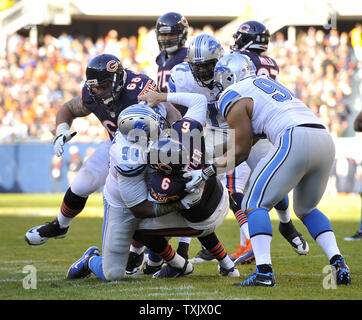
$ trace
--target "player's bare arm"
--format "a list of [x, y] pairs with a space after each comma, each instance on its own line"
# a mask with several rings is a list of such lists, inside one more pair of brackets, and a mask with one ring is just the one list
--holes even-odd
[[[233, 129], [235, 133], [235, 146], [234, 150], [235, 156], [235, 166], [239, 165], [239, 164], [247, 159], [249, 155], [251, 148], [253, 144], [253, 137], [251, 123], [251, 118], [253, 110], [253, 103], [252, 99], [248, 98], [244, 98], [234, 103], [229, 112], [226, 118], [230, 129]], [[225, 168], [228, 163], [228, 153], [222, 157], [215, 162], [215, 167], [221, 168]]]
[[174, 201], [169, 203], [164, 203], [160, 204], [146, 200], [130, 208], [134, 216], [139, 219], [151, 218], [160, 217], [169, 213], [187, 209], [197, 204], [201, 199], [202, 195], [202, 191], [204, 187], [204, 183], [200, 187], [196, 188], [193, 192], [188, 194], [181, 200]]
[[152, 107], [157, 105], [162, 102], [166, 102], [167, 100], [167, 93], [161, 93], [154, 91], [149, 91], [144, 94], [138, 97], [138, 102], [145, 101], [148, 103], [148, 106]]
[[167, 102], [166, 104], [165, 102], [167, 112], [167, 116], [166, 118], [169, 123], [172, 124], [177, 121], [181, 119], [182, 116], [181, 115], [180, 111], [172, 104]]
[[65, 103], [60, 107], [56, 116], [56, 123], [57, 127], [60, 123], [66, 123], [70, 126], [75, 118], [79, 117], [83, 117], [89, 115], [90, 113], [83, 105], [80, 96], [76, 96], [76, 97], [70, 100]]
[[72, 139], [76, 134], [77, 132], [70, 130], [72, 123], [75, 118], [89, 115], [90, 113], [83, 105], [80, 96], [78, 96], [63, 104], [60, 108], [56, 116], [56, 136], [54, 142], [54, 151], [57, 156], [61, 156], [64, 151], [63, 147], [65, 143]]
[[362, 110], [357, 116], [354, 122], [354, 130], [357, 132], [362, 132]]
[[180, 119], [181, 119], [181, 114], [172, 104], [167, 102], [167, 93], [161, 93], [153, 91], [149, 91], [144, 94], [143, 95], [138, 97], [138, 101], [146, 101], [150, 107], [156, 106], [157, 105], [162, 102], [165, 103], [167, 112], [167, 116], [166, 118], [171, 124], [175, 122]]

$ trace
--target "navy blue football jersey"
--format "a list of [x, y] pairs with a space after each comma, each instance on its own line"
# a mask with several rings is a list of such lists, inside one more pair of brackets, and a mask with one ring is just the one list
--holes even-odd
[[179, 175], [166, 175], [159, 171], [155, 171], [151, 173], [150, 182], [150, 194], [152, 198], [161, 203], [166, 203], [182, 199], [186, 194], [185, 190], [185, 185], [187, 181], [186, 179]]
[[256, 74], [259, 75], [266, 75], [276, 80], [277, 76], [279, 73], [279, 68], [275, 60], [267, 56], [260, 55], [254, 52], [247, 50], [237, 50], [233, 52], [238, 52], [242, 54], [247, 55], [253, 62], [256, 68]]
[[156, 58], [156, 62], [158, 66], [158, 75], [157, 90], [160, 92], [166, 92], [164, 93], [170, 92], [168, 85], [168, 81], [170, 76], [170, 71], [174, 66], [187, 60], [187, 48], [180, 48], [175, 55], [168, 57], [166, 51], [162, 51]]
[[119, 113], [128, 106], [138, 103], [137, 97], [150, 90], [156, 90], [156, 83], [146, 75], [135, 73], [129, 70], [125, 69], [127, 77], [119, 97], [116, 102], [116, 107], [114, 111], [112, 111], [106, 106], [95, 103], [89, 93], [89, 89], [85, 84], [83, 87], [81, 96], [83, 105], [85, 107], [96, 116], [108, 132], [111, 139], [113, 138], [117, 129], [117, 121]]
[[[202, 134], [203, 130], [203, 126], [196, 120], [189, 118], [182, 118], [174, 123], [172, 127], [177, 134], [179, 141], [190, 151], [190, 161], [188, 166], [188, 170], [202, 169], [205, 165], [205, 142]], [[193, 207], [187, 210], [182, 210], [180, 213], [188, 220], [192, 222], [198, 222], [206, 219], [213, 214], [219, 203], [223, 193], [223, 186], [217, 177], [213, 176], [206, 181], [201, 201]], [[182, 176], [170, 175], [157, 171], [157, 174], [150, 174], [149, 187], [151, 196], [156, 200], [160, 202], [168, 202], [182, 199], [186, 194], [184, 190], [187, 181]], [[171, 135], [172, 139], [178, 138]]]
[[[203, 126], [197, 121], [193, 119], [189, 118], [183, 118], [173, 123], [172, 127], [175, 132], [177, 132], [179, 141], [190, 152], [189, 157], [190, 161], [188, 166], [188, 170], [202, 169], [205, 165], [205, 143], [203, 133]], [[176, 137], [171, 137], [174, 139]]]

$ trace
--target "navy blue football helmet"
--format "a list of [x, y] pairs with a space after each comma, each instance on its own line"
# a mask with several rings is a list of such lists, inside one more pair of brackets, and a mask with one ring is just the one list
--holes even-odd
[[189, 151], [179, 141], [171, 139], [169, 136], [165, 138], [161, 138], [152, 144], [147, 155], [147, 160], [150, 167], [167, 175], [182, 175], [186, 170], [188, 166], [189, 162]]
[[231, 49], [236, 50], [243, 50], [245, 49], [259, 53], [263, 52], [267, 50], [270, 37], [269, 31], [264, 24], [256, 21], [247, 21], [240, 25], [237, 30], [233, 35], [235, 42]]
[[[187, 37], [188, 30], [189, 24], [185, 17], [178, 13], [174, 12], [169, 12], [159, 17], [156, 23], [156, 35], [159, 46], [161, 51], [166, 50], [167, 53], [172, 53], [183, 47], [184, 47]], [[171, 40], [166, 40], [162, 39], [161, 35], [176, 35], [178, 36]]]
[[[118, 97], [124, 84], [124, 69], [120, 61], [116, 56], [109, 54], [100, 54], [91, 59], [86, 70], [86, 85], [89, 89], [90, 95], [96, 103], [108, 106], [111, 106]], [[99, 88], [101, 92], [96, 93], [94, 88]]]

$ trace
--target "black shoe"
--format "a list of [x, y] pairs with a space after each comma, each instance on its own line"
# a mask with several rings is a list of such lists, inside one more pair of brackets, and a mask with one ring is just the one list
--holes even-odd
[[181, 268], [171, 267], [173, 266], [168, 265], [157, 272], [153, 275], [153, 278], [175, 278], [188, 275], [192, 273], [194, 269], [193, 265], [187, 260], [185, 260], [185, 265]]
[[65, 237], [68, 231], [69, 227], [64, 228], [60, 228], [59, 222], [58, 222], [57, 218], [50, 222], [46, 223], [46, 224], [34, 227], [27, 231], [25, 235], [25, 241], [30, 245], [40, 245], [46, 242], [49, 238], [53, 238], [57, 239]]
[[178, 247], [176, 252], [183, 257], [183, 258], [187, 260], [188, 258], [189, 243], [183, 242], [179, 242]]
[[203, 248], [197, 253], [197, 254], [194, 258], [190, 259], [190, 262], [195, 263], [212, 262], [217, 262], [217, 259], [213, 256], [211, 255], [207, 249]]
[[309, 246], [308, 244], [303, 237], [296, 229], [291, 220], [287, 223], [284, 223], [280, 222], [279, 227], [279, 231], [286, 240], [290, 243], [294, 250], [296, 252], [300, 255], [305, 255], [307, 254], [309, 250]]
[[144, 251], [140, 254], [138, 254], [134, 252], [130, 252], [129, 255], [126, 269], [125, 274], [129, 276], [139, 274], [140, 271], [143, 263], [144, 263], [145, 259]]
[[154, 274], [160, 270], [161, 270], [163, 263], [163, 261], [160, 265], [156, 266], [151, 266], [147, 264], [145, 266], [143, 269], [143, 274], [148, 274], [146, 275], [153, 274]]
[[331, 263], [332, 270], [334, 271], [333, 274], [335, 277], [337, 286], [338, 285], [350, 285], [351, 283], [351, 278], [349, 268], [346, 264], [345, 260], [341, 257], [335, 261], [333, 262], [335, 263]]
[[362, 231], [360, 230], [358, 230], [354, 235], [347, 237], [344, 238], [345, 241], [351, 241], [358, 240], [362, 240]]

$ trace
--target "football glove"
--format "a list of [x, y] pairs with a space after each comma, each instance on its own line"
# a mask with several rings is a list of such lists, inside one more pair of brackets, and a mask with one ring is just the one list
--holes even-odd
[[195, 188], [197, 188], [201, 183], [205, 181], [210, 177], [216, 174], [216, 170], [214, 166], [214, 164], [203, 169], [189, 171], [184, 174], [183, 175], [184, 178], [191, 178], [191, 180], [185, 184], [185, 191], [189, 192], [193, 192]]
[[201, 201], [202, 196], [204, 187], [205, 186], [205, 182], [203, 182], [197, 187], [195, 187], [193, 192], [191, 193], [189, 193], [182, 199], [180, 201], [185, 208], [185, 209], [189, 209], [193, 206], [197, 204]]
[[57, 156], [60, 157], [63, 153], [64, 152], [63, 145], [74, 137], [77, 133], [77, 132], [69, 130], [69, 126], [65, 123], [61, 123], [57, 128], [56, 133], [57, 131], [57, 135], [54, 141], [54, 151]]

